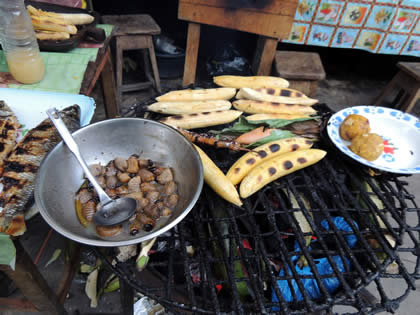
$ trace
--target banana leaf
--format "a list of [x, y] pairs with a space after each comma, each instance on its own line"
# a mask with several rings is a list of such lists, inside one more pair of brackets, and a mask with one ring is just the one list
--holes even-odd
[[225, 128], [221, 130], [212, 130], [210, 131], [211, 133], [219, 135], [224, 134], [234, 134], [239, 135], [250, 131], [256, 128], [256, 126], [247, 122], [247, 121], [244, 117], [240, 116], [238, 122], [236, 123], [231, 127]]
[[265, 144], [269, 142], [281, 139], [290, 138], [295, 136], [292, 132], [285, 130], [281, 130], [277, 129], [272, 131], [270, 136], [265, 137], [257, 141], [246, 146], [246, 148], [252, 148], [257, 147], [261, 145]]
[[281, 128], [290, 124], [303, 121], [312, 120], [317, 118], [319, 117], [303, 117], [305, 118], [285, 119], [278, 119], [258, 120], [248, 120], [246, 121], [250, 124], [257, 125], [266, 125], [271, 128]]

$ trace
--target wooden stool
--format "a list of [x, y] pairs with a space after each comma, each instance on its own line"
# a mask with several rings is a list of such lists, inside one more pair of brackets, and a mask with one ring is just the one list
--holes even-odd
[[[117, 27], [114, 33], [116, 40], [116, 72], [117, 100], [118, 104], [121, 104], [122, 93], [130, 91], [146, 89], [153, 85], [158, 92], [161, 92], [160, 81], [154, 48], [152, 36], [160, 34], [161, 30], [150, 15], [112, 15], [102, 16], [103, 22]], [[144, 55], [145, 73], [148, 81], [124, 85], [122, 80], [123, 70], [123, 52], [126, 50], [136, 50], [139, 49], [148, 49], [150, 61], [153, 72], [153, 77], [151, 76], [149, 63], [145, 54]]]
[[277, 51], [275, 58], [275, 72], [278, 76], [288, 80], [290, 84], [290, 89], [295, 89], [310, 97], [314, 97], [316, 93], [318, 85], [318, 81], [325, 79], [326, 75], [319, 55], [318, 53], [310, 52], [286, 51]]
[[[412, 62], [398, 62], [397, 65], [400, 70], [394, 77], [379, 96], [374, 106], [380, 106], [386, 103], [392, 107], [405, 112], [410, 112], [420, 97], [420, 63]], [[394, 98], [390, 102], [388, 101], [389, 97]]]

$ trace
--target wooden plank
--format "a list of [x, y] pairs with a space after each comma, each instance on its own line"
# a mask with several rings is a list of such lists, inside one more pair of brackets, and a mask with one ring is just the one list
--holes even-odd
[[9, 298], [11, 297], [6, 298], [0, 297], [0, 310], [11, 310], [16, 311], [35, 312], [39, 311], [36, 308], [28, 299], [24, 298]]
[[161, 93], [161, 89], [159, 72], [156, 57], [153, 42], [152, 37], [150, 37], [148, 38], [149, 44], [149, 49], [148, 47], [149, 52], [150, 62], [151, 63], [153, 72], [155, 89], [157, 90], [157, 92]]
[[258, 38], [257, 47], [254, 57], [252, 67], [253, 73], [258, 76], [269, 76], [271, 73], [272, 66], [276, 51], [278, 40], [275, 38], [261, 36]]
[[261, 12], [253, 12], [245, 10], [226, 10], [223, 8], [212, 7], [187, 3], [180, 3], [178, 10], [178, 18], [182, 20], [228, 28], [280, 39], [288, 37], [294, 18], [294, 11], [292, 15], [277, 15]]
[[18, 240], [14, 242], [16, 249], [16, 265], [13, 271], [10, 267], [2, 268], [6, 274], [20, 290], [25, 297], [30, 300], [33, 305], [41, 312], [44, 314], [67, 314], [62, 304], [60, 304], [56, 296], [40, 273], [30, 257]]
[[200, 37], [200, 28], [201, 28], [200, 24], [193, 23], [189, 23], [188, 28], [188, 32], [186, 52], [185, 62], [184, 69], [183, 86], [185, 87], [195, 82], [196, 70], [197, 61]]
[[315, 52], [287, 51], [277, 51], [275, 58], [275, 66], [276, 74], [281, 77], [288, 80], [321, 80], [325, 79], [326, 75], [319, 54]]
[[108, 48], [105, 56], [106, 62], [103, 69], [101, 74], [102, 84], [104, 96], [106, 115], [108, 118], [112, 118], [116, 117], [120, 115], [119, 107], [119, 103], [117, 102], [117, 98], [115, 84], [114, 74], [112, 62], [111, 55], [109, 47]]
[[281, 15], [294, 15], [297, 7], [298, 0], [256, 0], [252, 1], [224, 0], [180, 0], [179, 3], [193, 4], [211, 7], [215, 7], [222, 8], [229, 10], [239, 9], [254, 12], [262, 12]]
[[418, 81], [420, 81], [420, 62], [398, 62], [397, 64], [398, 68], [402, 69], [403, 70], [414, 78]]
[[149, 40], [153, 37], [150, 35], [126, 35], [122, 36], [116, 36], [117, 41], [117, 45], [119, 45], [124, 51], [129, 50], [145, 49], [150, 47]]
[[105, 40], [102, 47], [100, 48], [99, 49], [95, 62], [90, 61], [86, 69], [79, 93], [85, 95], [90, 95], [90, 94], [94, 87], [96, 83], [96, 81], [98, 77], [96, 77], [96, 80], [91, 79], [94, 78], [97, 71], [96, 71], [98, 66], [104, 58], [106, 51], [110, 44], [111, 39], [113, 38], [114, 30], [114, 28], [112, 32]]
[[128, 92], [138, 90], [142, 90], [150, 88], [153, 84], [153, 82], [151, 81], [149, 82], [142, 82], [127, 84], [122, 85], [121, 91], [124, 92]]
[[112, 25], [116, 26], [115, 34], [116, 36], [125, 35], [145, 34], [146, 35], [155, 35], [160, 34], [161, 30], [159, 26], [155, 21], [150, 15], [142, 14], [134, 14], [136, 15], [128, 14], [123, 15], [103, 15], [102, 18], [103, 23]]

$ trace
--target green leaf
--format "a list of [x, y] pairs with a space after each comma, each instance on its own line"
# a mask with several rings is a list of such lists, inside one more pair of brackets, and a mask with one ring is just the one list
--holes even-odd
[[89, 264], [83, 264], [83, 262], [80, 266], [79, 272], [80, 271], [82, 273], [88, 273], [92, 272], [95, 268], [95, 266], [87, 265]]
[[246, 119], [243, 116], [239, 117], [239, 121], [236, 123], [231, 127], [225, 128], [221, 130], [217, 131], [218, 130], [212, 130], [211, 132], [215, 134], [242, 134], [250, 131], [256, 128], [254, 125], [248, 123]]
[[119, 278], [118, 277], [114, 277], [111, 281], [108, 282], [106, 286], [103, 290], [104, 293], [114, 292], [120, 288]]
[[147, 265], [149, 260], [149, 256], [144, 256], [140, 257], [137, 261], [137, 269], [138, 271], [142, 271]]
[[62, 249], [56, 249], [53, 254], [49, 260], [46, 264], [45, 267], [46, 267], [50, 264], [57, 260], [59, 257], [62, 251], [60, 250]]
[[295, 136], [292, 132], [285, 130], [273, 130], [271, 133], [271, 135], [263, 138], [253, 143], [246, 146], [248, 148], [253, 148], [267, 143], [273, 141], [281, 139], [290, 138]]
[[247, 120], [248, 124], [261, 125], [263, 124], [268, 126], [271, 128], [281, 128], [288, 125], [293, 123], [298, 122], [314, 119], [318, 117], [303, 117], [305, 118], [287, 119], [274, 119], [251, 121], [253, 120]]

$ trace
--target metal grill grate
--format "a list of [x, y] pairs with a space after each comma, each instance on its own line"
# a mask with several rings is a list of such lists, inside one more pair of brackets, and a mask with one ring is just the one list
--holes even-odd
[[[327, 156], [317, 164], [289, 175], [274, 182], [244, 201], [244, 208], [238, 208], [221, 199], [206, 185], [197, 204], [187, 217], [173, 229], [158, 238], [147, 269], [140, 273], [135, 271], [134, 260], [112, 266], [106, 249], [96, 252], [113, 271], [138, 291], [154, 299], [175, 312], [191, 311], [199, 313], [217, 313], [232, 312], [240, 314], [278, 312], [284, 314], [305, 314], [325, 311], [329, 313], [334, 305], [351, 305], [350, 313], [374, 314], [385, 310], [393, 312], [415, 286], [415, 280], [419, 278], [419, 225], [420, 211], [414, 201], [414, 196], [408, 193], [403, 178], [390, 174], [383, 174], [374, 178], [367, 175], [366, 169], [345, 159], [324, 141], [317, 145], [328, 150]], [[240, 155], [224, 150], [218, 150], [206, 147], [205, 151], [222, 170], [226, 171]], [[394, 297], [384, 289], [383, 281], [404, 281], [407, 290]], [[309, 222], [312, 232], [303, 233], [296, 218], [298, 213]], [[353, 229], [346, 232], [333, 222], [335, 217], [341, 217]], [[301, 274], [295, 264], [306, 261], [312, 274]], [[330, 265], [330, 273], [323, 273], [317, 266], [322, 258]], [[314, 281], [318, 290], [316, 297], [305, 289], [310, 281]], [[408, 271], [403, 259], [416, 260], [415, 269]], [[339, 287], [332, 291], [327, 286], [330, 281], [338, 281]], [[279, 286], [278, 281], [289, 288], [289, 298]], [[356, 241], [353, 248], [348, 239], [356, 237]], [[372, 296], [365, 293], [368, 285]], [[324, 228], [326, 221], [330, 229]]]

